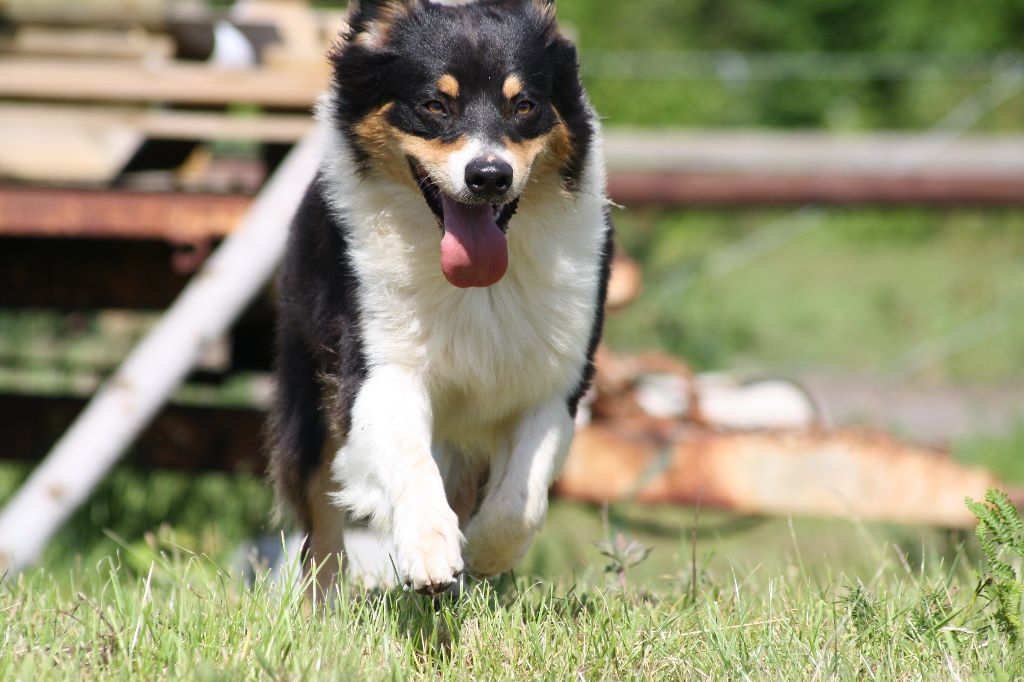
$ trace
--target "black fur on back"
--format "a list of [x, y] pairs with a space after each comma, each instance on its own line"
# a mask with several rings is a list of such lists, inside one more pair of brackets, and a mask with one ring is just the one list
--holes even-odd
[[567, 401], [567, 405], [571, 416], [575, 418], [580, 401], [590, 386], [596, 371], [594, 358], [603, 333], [605, 307], [612, 260], [614, 256], [614, 228], [610, 213], [606, 211], [605, 215], [606, 229], [599, 274], [599, 283], [596, 294], [597, 305], [588, 345], [586, 362], [582, 370], [579, 382]]
[[341, 443], [347, 435], [351, 405], [367, 373], [356, 300], [358, 285], [349, 258], [343, 228], [330, 212], [323, 197], [322, 178], [318, 178], [309, 187], [293, 221], [286, 256], [278, 282], [278, 306], [275, 398], [271, 406], [270, 433], [271, 452], [270, 475], [278, 490], [279, 498], [287, 501], [305, 529], [309, 530], [310, 520], [306, 496], [308, 478], [320, 464], [328, 435]]

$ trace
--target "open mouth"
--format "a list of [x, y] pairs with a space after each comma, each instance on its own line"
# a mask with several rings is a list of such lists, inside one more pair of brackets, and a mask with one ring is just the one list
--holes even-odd
[[477, 205], [462, 203], [442, 191], [423, 168], [410, 158], [410, 168], [427, 204], [436, 216], [444, 234], [441, 243], [441, 264], [443, 273], [450, 283], [460, 288], [487, 287], [499, 282], [508, 268], [507, 230], [518, 204], [518, 199], [501, 205], [484, 203]]

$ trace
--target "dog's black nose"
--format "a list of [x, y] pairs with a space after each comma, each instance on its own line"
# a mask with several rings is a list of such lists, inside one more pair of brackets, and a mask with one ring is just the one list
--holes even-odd
[[509, 163], [499, 159], [491, 159], [480, 158], [472, 161], [467, 165], [465, 178], [466, 184], [473, 194], [490, 199], [496, 199], [507, 193], [512, 184], [513, 176], [513, 169]]

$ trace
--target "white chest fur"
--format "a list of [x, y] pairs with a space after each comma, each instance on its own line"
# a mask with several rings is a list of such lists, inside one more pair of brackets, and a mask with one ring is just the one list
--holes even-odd
[[[332, 207], [345, 222], [352, 262], [360, 283], [360, 306], [364, 347], [369, 365], [396, 365], [416, 372], [430, 389], [436, 426], [449, 435], [485, 429], [562, 394], [566, 398], [579, 380], [594, 319], [605, 230], [603, 174], [596, 169], [578, 194], [568, 198], [557, 186], [545, 187], [535, 182], [523, 196], [508, 232], [509, 270], [500, 283], [485, 289], [457, 289], [444, 278], [440, 266], [440, 229], [421, 195], [389, 180], [355, 177], [344, 140], [337, 134], [324, 166]], [[601, 169], [600, 162], [587, 165]]]

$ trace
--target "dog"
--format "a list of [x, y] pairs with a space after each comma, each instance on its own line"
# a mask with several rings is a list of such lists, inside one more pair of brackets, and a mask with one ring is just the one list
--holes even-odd
[[457, 4], [432, 0], [360, 0], [329, 57], [333, 70], [332, 84], [317, 106], [317, 117], [328, 131], [323, 162], [294, 217], [280, 280], [270, 474], [279, 495], [306, 533], [304, 566], [316, 566], [319, 586], [329, 590], [344, 567], [343, 534], [350, 520], [368, 524], [390, 547], [389, 564], [400, 584], [426, 594], [449, 589], [464, 571], [482, 578], [510, 570], [521, 560], [546, 516], [548, 491], [570, 448], [578, 403], [592, 380], [594, 354], [600, 338], [613, 241], [598, 120], [581, 85], [577, 51], [558, 29], [551, 0], [479, 0]]

